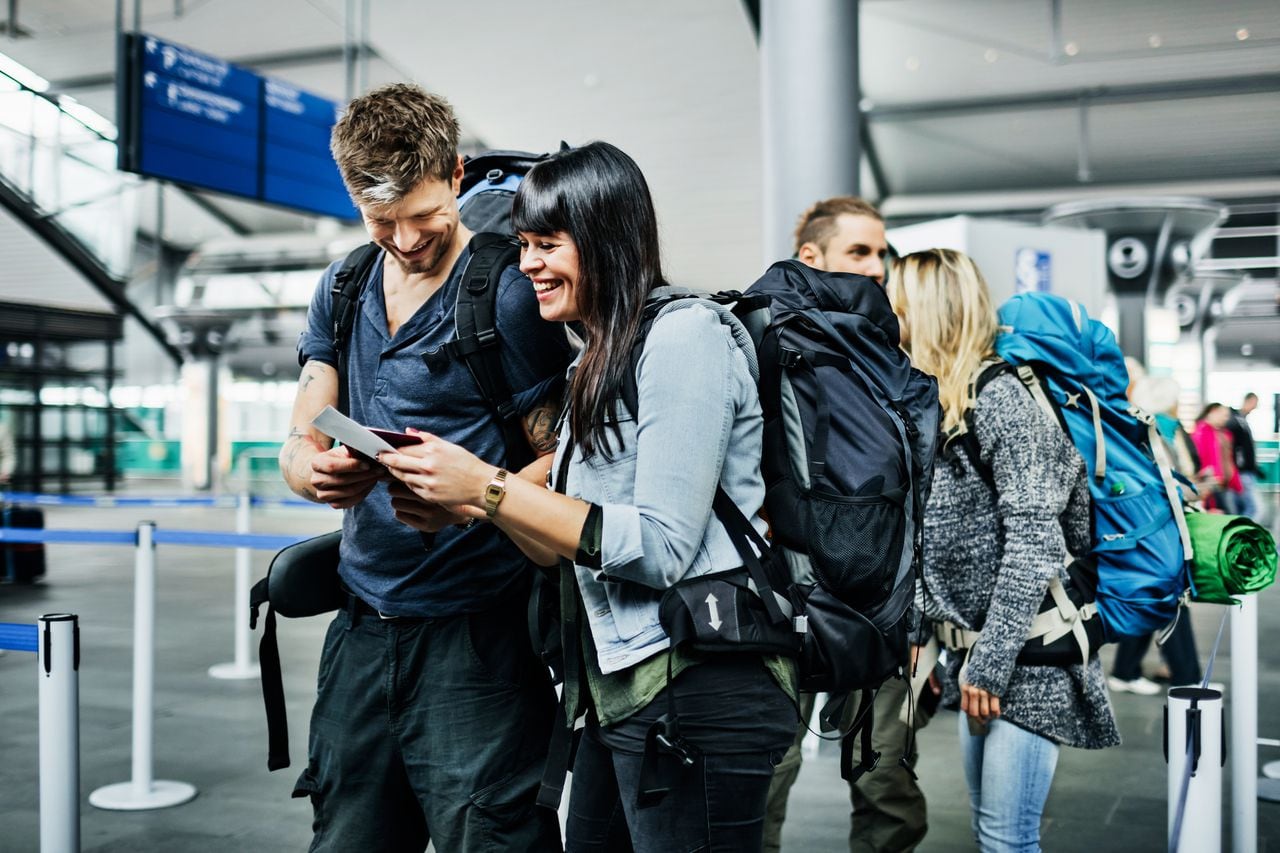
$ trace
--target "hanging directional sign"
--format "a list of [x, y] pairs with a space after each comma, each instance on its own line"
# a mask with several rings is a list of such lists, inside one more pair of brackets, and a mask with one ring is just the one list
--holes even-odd
[[343, 219], [357, 218], [328, 149], [329, 135], [341, 106], [272, 78], [266, 78], [228, 62], [145, 34], [126, 34], [119, 88], [119, 167], [125, 171]]

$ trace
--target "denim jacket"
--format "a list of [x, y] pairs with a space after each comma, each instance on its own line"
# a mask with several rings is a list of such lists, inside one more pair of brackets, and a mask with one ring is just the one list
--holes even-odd
[[[602, 507], [601, 568], [574, 567], [603, 674], [631, 667], [667, 648], [670, 641], [658, 622], [661, 593], [679, 580], [738, 567], [742, 563], [726, 532], [712, 514], [712, 501], [718, 483], [762, 534], [767, 525], [757, 516], [765, 491], [759, 465], [764, 425], [756, 385], [758, 369], [749, 335], [728, 310], [711, 302], [682, 299], [663, 309], [651, 327], [637, 368], [638, 422], [618, 403], [621, 448], [613, 440], [611, 461], [598, 451], [586, 461], [571, 440], [567, 417], [563, 423], [553, 472], [560, 470], [561, 454], [574, 447], [565, 481], [565, 493]], [[681, 291], [660, 287], [654, 296]]]

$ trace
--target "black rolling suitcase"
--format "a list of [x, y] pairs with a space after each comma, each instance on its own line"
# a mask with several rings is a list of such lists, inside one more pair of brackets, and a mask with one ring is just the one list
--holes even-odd
[[[8, 583], [31, 583], [46, 573], [45, 545], [41, 543], [0, 542], [0, 579]], [[19, 528], [44, 529], [44, 514], [40, 508], [4, 505], [0, 513], [3, 528]]]

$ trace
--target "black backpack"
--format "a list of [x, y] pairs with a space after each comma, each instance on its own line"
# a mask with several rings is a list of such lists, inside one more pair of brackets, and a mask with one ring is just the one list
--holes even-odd
[[[518, 471], [534, 458], [515, 408], [512, 391], [502, 368], [495, 307], [498, 285], [506, 268], [518, 262], [519, 250], [510, 226], [510, 208], [518, 182], [543, 155], [502, 151], [468, 157], [459, 201], [461, 221], [475, 233], [469, 245], [471, 254], [462, 274], [455, 311], [456, 338], [422, 357], [430, 369], [452, 360], [463, 360], [503, 431], [507, 467]], [[337, 609], [346, 602], [336, 573], [341, 532], [334, 532], [287, 547], [274, 557], [267, 575], [251, 589], [250, 625], [255, 628], [262, 604], [268, 605], [258, 654], [268, 723], [269, 770], [289, 767], [287, 722], [276, 633], [276, 612], [288, 617], [314, 616]], [[350, 251], [333, 279], [332, 344], [338, 353], [339, 411], [349, 411], [347, 348], [361, 295], [381, 251], [373, 242]]]
[[[699, 578], [674, 586], [664, 602], [664, 624], [674, 642], [710, 650], [715, 621], [731, 624], [738, 636], [725, 639], [744, 648], [785, 650], [785, 632], [792, 632], [802, 691], [832, 693], [833, 699], [821, 713], [822, 728], [843, 733], [842, 776], [851, 780], [874, 767], [879, 757], [871, 748], [872, 693], [888, 678], [906, 676], [915, 582], [920, 571], [924, 509], [930, 489], [940, 413], [935, 379], [913, 368], [899, 346], [899, 327], [883, 289], [868, 277], [817, 271], [797, 261], [777, 262], [744, 294], [731, 291], [702, 298], [730, 306], [752, 336], [760, 368], [759, 392], [765, 419], [762, 470], [766, 486], [764, 513], [772, 540], [767, 546], [732, 502], [719, 492], [713, 510], [740, 552], [758, 602], [725, 620], [709, 613], [701, 585], [746, 581]], [[632, 358], [635, 367], [651, 324], [672, 301], [696, 296], [683, 294], [649, 302]], [[621, 396], [630, 413], [636, 414], [635, 370], [629, 372]], [[853, 691], [862, 691], [857, 716], [841, 725]], [[860, 766], [852, 767], [853, 742], [861, 734]], [[729, 598], [736, 603], [750, 600], [735, 589]], [[782, 608], [771, 592], [785, 590]], [[785, 565], [780, 581], [776, 565]]]

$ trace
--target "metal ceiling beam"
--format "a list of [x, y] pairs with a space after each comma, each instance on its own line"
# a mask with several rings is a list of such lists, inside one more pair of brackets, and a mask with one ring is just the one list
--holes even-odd
[[148, 332], [177, 365], [183, 364], [183, 356], [168, 340], [163, 330], [150, 318], [125, 294], [123, 283], [108, 273], [86, 248], [53, 221], [40, 215], [24, 197], [4, 182], [0, 180], [0, 206], [6, 208], [75, 269], [122, 314], [132, 317]]
[[754, 34], [758, 41], [760, 30], [760, 0], [743, 0], [743, 5], [753, 29]]
[[860, 124], [859, 128], [863, 152], [865, 156], [875, 184], [878, 198], [883, 200], [892, 194], [892, 190], [872, 135], [869, 122], [864, 120]]
[[253, 233], [253, 229], [219, 207], [213, 202], [196, 191], [172, 184], [167, 184], [180, 193], [202, 211], [230, 230], [235, 236], [247, 236]]
[[[345, 55], [344, 44], [310, 49], [266, 54], [229, 59], [231, 63], [261, 71], [274, 68], [293, 67], [343, 62]], [[64, 78], [50, 82], [50, 93], [63, 93], [110, 88], [114, 86], [116, 78], [114, 72], [103, 73]], [[360, 46], [369, 59], [381, 59], [380, 55], [371, 45]]]
[[1259, 74], [1206, 79], [1091, 87], [1064, 90], [918, 103], [874, 105], [864, 113], [874, 121], [902, 121], [998, 112], [1009, 112], [1058, 108], [1076, 108], [1084, 101], [1091, 106], [1107, 104], [1134, 103], [1159, 100], [1177, 100], [1280, 92], [1280, 74]]

